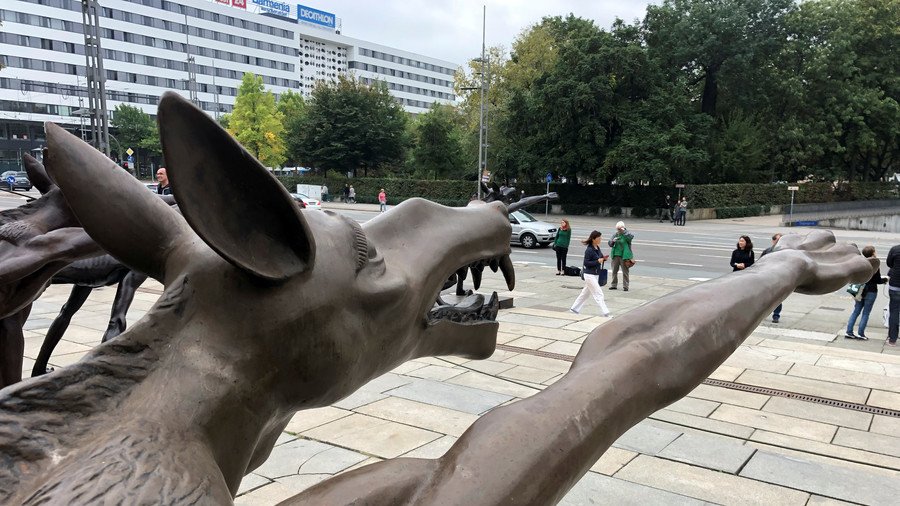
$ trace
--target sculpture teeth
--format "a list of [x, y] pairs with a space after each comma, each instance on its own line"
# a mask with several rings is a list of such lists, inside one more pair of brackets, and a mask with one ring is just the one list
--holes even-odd
[[489, 266], [492, 272], [496, 273], [498, 271], [499, 265], [499, 259], [495, 257], [496, 258], [491, 258], [489, 261]]
[[508, 290], [512, 291], [515, 287], [515, 273], [513, 265], [511, 259], [509, 255], [504, 255], [500, 258], [499, 267], [503, 275], [507, 285]]
[[484, 267], [480, 266], [474, 267], [474, 265], [471, 269], [473, 284], [476, 291], [480, 288], [482, 277], [482, 268]]

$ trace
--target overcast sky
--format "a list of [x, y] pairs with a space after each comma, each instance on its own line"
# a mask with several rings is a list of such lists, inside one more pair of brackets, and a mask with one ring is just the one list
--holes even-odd
[[482, 32], [482, 5], [487, 7], [487, 46], [502, 44], [508, 51], [512, 42], [522, 30], [546, 16], [574, 14], [578, 16], [594, 20], [599, 27], [608, 28], [617, 16], [631, 22], [635, 18], [643, 19], [648, 0], [569, 0], [536, 2], [523, 0], [449, 0], [437, 1], [415, 0], [384, 0], [371, 2], [356, 0], [302, 0], [303, 5], [333, 13], [342, 21], [343, 35], [450, 61], [461, 65], [468, 59], [480, 55]]

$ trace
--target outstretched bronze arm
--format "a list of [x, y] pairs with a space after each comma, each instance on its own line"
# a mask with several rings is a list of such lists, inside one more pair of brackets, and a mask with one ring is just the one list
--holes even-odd
[[870, 277], [876, 262], [863, 258], [854, 245], [836, 244], [832, 233], [816, 231], [807, 236], [787, 235], [779, 242], [776, 252], [760, 260], [754, 267], [678, 291], [598, 327], [586, 339], [569, 372], [553, 385], [529, 398], [495, 409], [475, 422], [443, 457], [435, 460], [396, 459], [364, 467], [322, 483], [281, 504], [289, 504], [551, 504], [559, 501], [618, 437], [647, 416], [686, 395], [728, 358], [767, 314], [793, 291], [811, 294], [829, 293], [849, 282], [863, 282]]

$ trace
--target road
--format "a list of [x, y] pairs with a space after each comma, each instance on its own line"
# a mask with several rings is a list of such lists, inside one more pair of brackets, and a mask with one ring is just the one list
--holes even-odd
[[[632, 245], [638, 263], [633, 274], [665, 278], [705, 280], [730, 272], [729, 259], [739, 236], [745, 234], [752, 238], [757, 256], [771, 244], [770, 238], [773, 233], [787, 231], [776, 226], [756, 223], [749, 219], [745, 223], [735, 220], [714, 220], [689, 222], [683, 228], [652, 220], [626, 220], [629, 230], [636, 235]], [[605, 241], [613, 234], [616, 218], [603, 218], [578, 216], [569, 218], [573, 229], [573, 238], [568, 257], [568, 264], [580, 267], [583, 248], [579, 241], [596, 228], [604, 234], [604, 252], [609, 253]], [[849, 231], [837, 231], [835, 233], [840, 240], [854, 242], [862, 246], [868, 244], [875, 245], [879, 256], [884, 258], [890, 246], [900, 243], [900, 234], [881, 234], [873, 232]], [[540, 265], [555, 270], [555, 252], [548, 248], [526, 249], [513, 245], [511, 258], [515, 262]], [[348, 210], [336, 209], [335, 211], [363, 223], [374, 217], [378, 212], [361, 209]], [[26, 199], [0, 191], [0, 210], [16, 207], [24, 203]], [[550, 216], [548, 221], [555, 222], [561, 217]], [[38, 191], [32, 190], [28, 195], [38, 197]], [[534, 212], [535, 217], [542, 219], [544, 214]]]

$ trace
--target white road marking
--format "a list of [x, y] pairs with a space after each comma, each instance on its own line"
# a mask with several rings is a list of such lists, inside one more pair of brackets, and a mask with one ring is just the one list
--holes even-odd
[[730, 257], [729, 256], [709, 255], [699, 254], [696, 256], [702, 257], [713, 258], [726, 259], [730, 259]]
[[694, 277], [688, 278], [688, 280], [702, 282], [708, 281], [713, 278]]
[[703, 265], [699, 264], [681, 263], [669, 262], [669, 265], [685, 266], [696, 267], [703, 267]]

